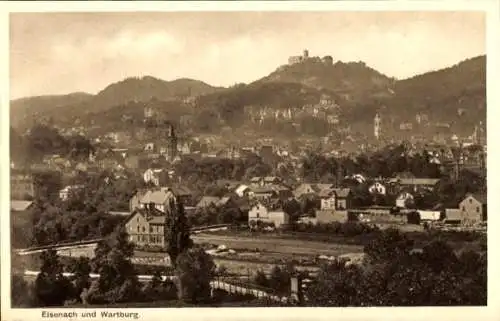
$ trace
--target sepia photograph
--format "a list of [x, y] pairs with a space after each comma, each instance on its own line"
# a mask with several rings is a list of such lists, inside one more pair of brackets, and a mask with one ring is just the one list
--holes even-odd
[[488, 305], [487, 216], [487, 15], [485, 11], [373, 11], [331, 10], [259, 11], [189, 10], [159, 12], [9, 12], [9, 122], [10, 222], [2, 231], [10, 236], [10, 263], [4, 283], [9, 284], [11, 309], [42, 309], [41, 318], [75, 317], [76, 309], [112, 309], [96, 316], [132, 319], [139, 308], [232, 307], [484, 307]]

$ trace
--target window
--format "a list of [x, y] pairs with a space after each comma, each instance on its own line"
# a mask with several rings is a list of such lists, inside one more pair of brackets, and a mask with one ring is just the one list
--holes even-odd
[[476, 207], [476, 212], [479, 213], [480, 211], [480, 207]]
[[462, 206], [462, 211], [465, 211], [465, 206]]
[[259, 212], [257, 212], [256, 215], [257, 218], [259, 218]]
[[150, 226], [149, 231], [151, 233], [153, 233], [153, 228], [154, 227]]
[[469, 199], [469, 203], [472, 203], [472, 199]]
[[142, 229], [143, 234], [146, 230], [144, 226], [143, 225]]
[[141, 232], [140, 231], [140, 227], [138, 225], [137, 227], [137, 233]]

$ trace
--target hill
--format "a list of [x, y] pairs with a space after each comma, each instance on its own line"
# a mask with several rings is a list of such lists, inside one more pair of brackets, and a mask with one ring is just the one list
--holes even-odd
[[128, 78], [108, 86], [98, 93], [92, 101], [92, 105], [99, 106], [98, 109], [107, 109], [105, 108], [128, 103], [132, 101], [137, 102], [145, 102], [154, 98], [161, 101], [166, 101], [180, 99], [187, 97], [202, 95], [212, 93], [222, 88], [213, 87], [201, 81], [184, 78], [171, 81], [166, 81], [149, 76], [139, 78]]
[[[459, 118], [466, 118], [477, 120], [485, 119], [486, 115], [486, 56], [473, 57], [447, 68], [427, 73], [403, 80], [397, 82], [394, 89], [395, 93], [389, 104], [392, 110], [409, 110], [416, 112], [429, 113], [435, 120], [444, 121], [459, 120]], [[462, 109], [461, 113], [462, 117], [458, 117], [459, 109]]]
[[32, 126], [33, 122], [42, 118], [49, 118], [51, 122], [64, 124], [71, 123], [73, 119], [83, 117], [88, 114], [99, 115], [99, 113], [107, 113], [108, 110], [131, 103], [135, 103], [142, 106], [151, 101], [179, 101], [184, 98], [202, 95], [215, 92], [224, 89], [211, 86], [201, 81], [184, 78], [171, 81], [166, 81], [149, 76], [127, 78], [123, 80], [109, 85], [95, 95], [85, 94], [75, 94], [56, 96], [29, 97], [11, 101], [11, 121], [13, 126], [25, 128]]
[[40, 115], [46, 115], [59, 112], [65, 107], [79, 105], [92, 99], [93, 95], [88, 93], [78, 92], [65, 95], [57, 95], [35, 96], [12, 100], [10, 103], [10, 120], [12, 126], [17, 127], [21, 121], [22, 122], [25, 117]]
[[257, 83], [270, 82], [278, 82], [299, 83], [306, 86], [322, 90], [325, 89], [340, 95], [347, 101], [354, 103], [362, 101], [373, 96], [385, 96], [389, 95], [389, 90], [393, 85], [395, 80], [384, 75], [366, 65], [364, 62], [350, 62], [346, 63], [339, 61], [335, 63], [329, 64], [316, 57], [317, 58], [310, 58], [301, 62], [290, 65], [281, 66], [269, 75], [257, 81]]

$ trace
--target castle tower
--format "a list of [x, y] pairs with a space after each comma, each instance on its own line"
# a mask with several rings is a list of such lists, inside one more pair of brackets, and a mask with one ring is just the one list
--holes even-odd
[[377, 140], [380, 138], [381, 128], [381, 118], [379, 114], [377, 113], [374, 119], [374, 135]]
[[303, 52], [303, 56], [304, 60], [309, 58], [309, 52], [306, 48]]

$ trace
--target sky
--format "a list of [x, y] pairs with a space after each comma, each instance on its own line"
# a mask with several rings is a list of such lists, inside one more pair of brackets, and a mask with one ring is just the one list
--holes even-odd
[[265, 76], [287, 62], [289, 56], [301, 54], [307, 48], [311, 56], [331, 55], [335, 61], [363, 61], [371, 67], [391, 77], [401, 79], [450, 66], [468, 58], [486, 53], [485, 14], [480, 12], [338, 12], [179, 12], [149, 13], [145, 12], [99, 13], [11, 13], [10, 18], [10, 81], [11, 99], [29, 96], [83, 92], [95, 94], [110, 84], [128, 77], [148, 75], [166, 80], [189, 78], [200, 80], [215, 86], [228, 86], [243, 82], [248, 83]]

